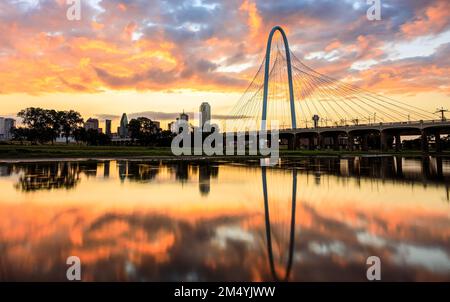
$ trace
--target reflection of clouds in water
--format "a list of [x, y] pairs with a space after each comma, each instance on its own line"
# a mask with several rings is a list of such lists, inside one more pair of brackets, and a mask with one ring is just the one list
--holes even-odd
[[331, 254], [335, 254], [339, 256], [343, 256], [345, 255], [346, 249], [345, 245], [341, 242], [337, 241], [328, 242], [324, 242], [320, 243], [320, 242], [313, 241], [307, 244], [310, 251], [318, 255], [323, 256], [328, 256]]
[[217, 244], [220, 247], [226, 249], [228, 240], [237, 241], [242, 241], [250, 245], [255, 245], [255, 239], [254, 234], [242, 229], [238, 224], [233, 226], [220, 226], [216, 229], [215, 233], [215, 237], [213, 238], [213, 242]]
[[[4, 223], [9, 217], [2, 217], [0, 225], [1, 267], [0, 280], [61, 280], [65, 277], [59, 273], [65, 269], [63, 255], [74, 254], [80, 256], [83, 265], [83, 276], [89, 280], [164, 280], [168, 281], [235, 280], [273, 280], [268, 265], [264, 237], [264, 219], [262, 213], [256, 219], [254, 214], [248, 216], [230, 217], [226, 214], [211, 218], [200, 219], [190, 222], [155, 213], [107, 213], [96, 217], [82, 210], [58, 212], [46, 218], [41, 212], [34, 212], [42, 218], [41, 223], [45, 228], [27, 228], [19, 238], [15, 236], [5, 237]], [[446, 278], [449, 266], [448, 256], [445, 256], [445, 241], [441, 247], [427, 247], [427, 242], [416, 238], [417, 246], [395, 245], [386, 249], [378, 246], [378, 238], [347, 227], [341, 222], [323, 216], [321, 212], [299, 205], [297, 222], [301, 223], [303, 213], [311, 212], [315, 215], [310, 225], [302, 225], [301, 232], [297, 231], [294, 259], [290, 280], [362, 280], [365, 271], [364, 260], [371, 255], [380, 255], [383, 267], [383, 279], [404, 280], [407, 272], [413, 281], [416, 275], [421, 278]], [[30, 222], [17, 220], [18, 216], [14, 215], [10, 218], [24, 226]], [[280, 265], [275, 268], [281, 275], [286, 268]], [[385, 234], [383, 238], [391, 239], [390, 234]], [[77, 227], [69, 227], [77, 220]], [[438, 241], [434, 236], [428, 239]], [[27, 263], [26, 267], [19, 263]]]
[[[20, 280], [63, 280], [65, 275], [59, 273], [64, 271], [64, 255], [77, 255], [81, 259], [83, 266], [83, 280], [114, 280], [159, 281], [246, 280], [252, 279], [250, 272], [250, 261], [244, 259], [246, 254], [258, 252], [256, 246], [252, 248], [248, 246], [248, 242], [254, 235], [254, 230], [246, 232], [240, 226], [245, 217], [233, 217], [221, 216], [211, 219], [203, 219], [193, 223], [153, 213], [139, 214], [119, 214], [111, 213], [96, 217], [89, 217], [88, 213], [69, 211], [58, 217], [73, 221], [80, 219], [79, 215], [84, 215], [83, 224], [75, 230], [61, 227], [61, 221], [52, 220], [54, 224], [47, 224], [45, 233], [36, 238], [36, 231], [28, 229], [20, 241], [13, 238], [6, 240], [0, 235], [0, 246], [2, 246], [0, 280], [14, 280], [15, 276], [19, 276]], [[225, 246], [216, 248], [210, 243], [218, 239], [226, 242]], [[28, 263], [26, 268], [18, 263]]]
[[446, 251], [439, 247], [425, 247], [406, 244], [401, 243], [395, 246], [396, 250], [393, 259], [398, 265], [419, 266], [426, 268], [428, 270], [450, 275], [450, 255], [445, 252]]
[[382, 238], [373, 234], [371, 234], [367, 232], [357, 232], [356, 235], [357, 241], [364, 245], [366, 245], [373, 246], [378, 248], [382, 247], [386, 245], [386, 240], [385, 240]]
[[364, 245], [372, 246], [376, 248], [381, 248], [383, 247], [393, 252], [390, 256], [391, 260], [398, 265], [413, 266], [420, 266], [432, 272], [445, 273], [450, 273], [450, 257], [445, 250], [445, 246], [438, 247], [428, 246], [421, 246], [403, 243], [398, 243], [392, 240], [387, 240], [378, 236], [364, 232], [357, 232], [357, 238], [360, 243]]
[[[267, 258], [264, 208], [259, 167], [220, 165], [211, 170], [200, 165], [146, 164], [129, 162], [107, 168], [85, 164], [78, 165], [82, 172], [81, 183], [73, 190], [44, 191], [32, 202], [20, 204], [0, 201], [0, 280], [63, 280], [65, 276], [65, 256], [71, 254], [78, 254], [85, 265], [82, 273], [87, 280], [112, 281], [116, 280], [155, 281], [224, 281], [273, 280]], [[411, 193], [409, 184], [376, 181], [381, 187], [406, 196], [406, 200], [382, 203], [383, 194], [375, 192], [370, 182], [355, 182], [325, 172], [342, 170], [342, 160], [335, 162], [336, 170], [331, 160], [312, 165], [311, 169], [321, 169], [321, 183], [319, 187], [308, 179], [303, 170], [298, 172], [298, 185], [294, 258], [290, 280], [303, 281], [324, 281], [365, 280], [365, 261], [369, 255], [378, 255], [382, 260], [383, 280], [448, 280], [450, 228], [446, 204], [438, 203], [434, 195], [426, 195], [435, 190], [420, 185]], [[289, 240], [290, 212], [292, 185], [292, 173], [282, 169], [268, 169], [268, 187], [275, 256], [285, 255]], [[113, 203], [96, 199], [79, 203], [66, 201], [63, 194], [60, 203], [45, 202], [59, 191], [67, 195], [81, 192], [91, 197], [85, 183], [94, 183], [93, 188], [105, 194], [111, 189], [116, 195], [119, 186], [130, 197], [123, 200], [123, 194]], [[191, 189], [198, 195], [190, 195], [175, 205], [162, 202], [154, 188], [158, 188], [163, 200], [176, 193], [177, 186]], [[208, 177], [217, 177], [213, 190], [199, 200], [198, 186], [202, 183], [209, 185]], [[245, 184], [248, 190], [242, 194], [231, 191], [235, 183]], [[278, 275], [282, 277], [286, 267], [286, 261], [275, 263]], [[390, 175], [378, 173], [376, 164], [372, 170], [365, 169], [359, 174]], [[117, 174], [121, 165], [127, 180], [121, 185]], [[133, 193], [145, 191], [150, 195], [143, 200]], [[166, 182], [173, 182], [169, 191], [162, 186]], [[12, 188], [17, 197], [28, 195]], [[429, 198], [421, 203], [418, 192]], [[345, 173], [353, 175], [355, 168], [349, 167]], [[307, 160], [298, 165], [309, 164]], [[237, 208], [236, 201], [243, 204]], [[354, 189], [356, 194], [348, 194]]]

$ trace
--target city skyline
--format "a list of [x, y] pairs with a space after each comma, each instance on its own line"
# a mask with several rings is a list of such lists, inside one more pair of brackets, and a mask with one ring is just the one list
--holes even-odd
[[[124, 112], [120, 115], [112, 115], [102, 114], [91, 116], [82, 116], [84, 119], [84, 128], [89, 129], [97, 129], [106, 134], [116, 134], [119, 132], [111, 130], [117, 128], [120, 128], [121, 120], [124, 115], [130, 116], [130, 119], [134, 119], [143, 117], [148, 118], [154, 122], [161, 124], [161, 121], [170, 121], [169, 124], [178, 119], [181, 114], [185, 115], [194, 122], [195, 126], [199, 125], [201, 121], [201, 110], [190, 112], [185, 112], [184, 110], [176, 113], [150, 112], [152, 111], [137, 113], [131, 113], [131, 114]], [[0, 120], [14, 120], [15, 126], [17, 122], [20, 127], [22, 119], [15, 114], [0, 116]], [[170, 127], [166, 129], [163, 125], [162, 130], [171, 130]], [[209, 117], [211, 120], [211, 111], [209, 111]], [[199, 119], [194, 118], [199, 114]], [[206, 101], [201, 104], [208, 104]], [[50, 108], [42, 108], [46, 110]], [[114, 128], [113, 125], [118, 126]]]
[[81, 20], [76, 22], [66, 20], [66, 1], [49, 1], [38, 5], [36, 1], [2, 2], [0, 11], [8, 13], [0, 15], [3, 36], [0, 53], [0, 75], [3, 85], [0, 91], [1, 116], [14, 116], [22, 108], [33, 106], [62, 110], [75, 109], [85, 116], [113, 120], [113, 129], [117, 126], [121, 113], [126, 112], [131, 116], [146, 116], [167, 123], [183, 109], [187, 112], [195, 112], [202, 101], [206, 100], [214, 107], [218, 117], [225, 117], [250, 81], [264, 55], [265, 40], [270, 28], [276, 24], [283, 26], [289, 36], [292, 51], [309, 65], [332, 76], [415, 105], [419, 105], [430, 111], [448, 103], [448, 59], [446, 53], [450, 43], [450, 23], [445, 13], [449, 7], [448, 2], [439, 0], [414, 3], [399, 1], [391, 5], [382, 4], [382, 21], [369, 21], [366, 17], [367, 4], [363, 1], [347, 1], [343, 3], [318, 2], [313, 5], [306, 1], [278, 4], [255, 1], [227, 1], [214, 4], [198, 1], [183, 5], [170, 4], [154, 1], [150, 7], [146, 1], [83, 1]]

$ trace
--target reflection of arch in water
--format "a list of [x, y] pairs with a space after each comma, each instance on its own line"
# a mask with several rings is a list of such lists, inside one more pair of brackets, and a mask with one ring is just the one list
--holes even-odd
[[296, 205], [297, 183], [297, 170], [292, 170], [293, 181], [292, 185], [291, 214], [290, 228], [289, 245], [289, 249], [288, 260], [286, 264], [286, 269], [284, 278], [280, 279], [275, 269], [273, 252], [272, 243], [272, 239], [270, 217], [268, 194], [267, 185], [267, 172], [266, 167], [262, 167], [262, 178], [263, 190], [265, 213], [265, 223], [266, 229], [267, 247], [269, 260], [270, 264], [270, 268], [273, 276], [276, 281], [287, 281], [289, 277], [291, 271], [294, 251], [295, 239], [295, 223]]

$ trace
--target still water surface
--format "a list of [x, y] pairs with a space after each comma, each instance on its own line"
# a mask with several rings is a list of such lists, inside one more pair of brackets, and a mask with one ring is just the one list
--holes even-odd
[[280, 280], [301, 281], [366, 281], [367, 257], [376, 256], [381, 258], [382, 280], [443, 280], [450, 281], [450, 204], [449, 200], [450, 158], [427, 158], [374, 157], [345, 159], [329, 158], [308, 158], [282, 161], [277, 167], [264, 169], [259, 167], [257, 162], [193, 162], [93, 161], [14, 163], [0, 163], [0, 281], [66, 280], [66, 257], [78, 256], [82, 263], [82, 279], [88, 281], [262, 281]]

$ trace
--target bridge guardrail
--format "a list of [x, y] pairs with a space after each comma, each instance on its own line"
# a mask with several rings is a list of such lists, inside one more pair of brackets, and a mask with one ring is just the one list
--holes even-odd
[[379, 126], [393, 126], [416, 125], [425, 125], [445, 123], [450, 123], [450, 121], [446, 120], [445, 121], [439, 120], [423, 120], [419, 121], [415, 121], [395, 122], [385, 122], [365, 124], [351, 125], [342, 125], [324, 126], [320, 126], [316, 128], [310, 127], [306, 128], [302, 128], [292, 129], [293, 128], [279, 129], [281, 130], [290, 131], [297, 130], [301, 129], [302, 130], [331, 129], [352, 128], [378, 127]]

